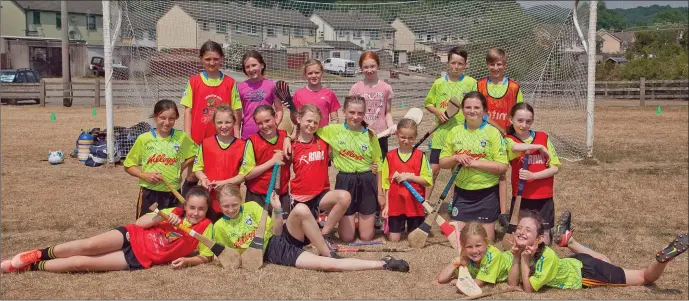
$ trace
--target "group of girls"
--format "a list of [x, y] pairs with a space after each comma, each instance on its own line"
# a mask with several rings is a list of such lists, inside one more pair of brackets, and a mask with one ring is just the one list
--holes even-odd
[[[522, 286], [527, 293], [544, 287], [577, 288], [599, 285], [640, 285], [656, 281], [669, 261], [687, 249], [687, 234], [680, 235], [657, 255], [656, 261], [644, 270], [627, 270], [611, 265], [606, 257], [579, 244], [572, 237], [570, 214], [565, 213], [554, 230], [553, 242], [576, 253], [572, 258], [559, 258], [550, 247], [549, 229], [553, 226], [552, 184], [560, 162], [546, 134], [531, 130], [535, 112], [531, 106], [520, 101], [518, 85], [504, 75], [506, 63], [504, 52], [492, 49], [486, 60], [491, 76], [477, 81], [463, 74], [469, 55], [456, 47], [448, 53], [448, 75], [435, 81], [424, 104], [441, 125], [432, 141], [430, 158], [413, 146], [418, 136], [418, 124], [407, 118], [394, 125], [391, 117], [392, 88], [376, 76], [380, 62], [375, 52], [364, 52], [359, 61], [364, 79], [353, 86], [343, 103], [344, 123], [338, 123], [339, 102], [333, 92], [321, 85], [323, 66], [316, 60], [308, 60], [303, 67], [307, 85], [296, 91], [293, 101], [297, 114], [290, 120], [296, 125], [293, 134], [279, 129], [283, 106], [274, 82], [265, 77], [266, 64], [258, 51], [247, 51], [242, 60], [247, 80], [240, 83], [219, 71], [224, 54], [219, 44], [210, 41], [201, 46], [200, 57], [205, 71], [191, 77], [181, 103], [184, 108], [184, 132], [173, 130], [179, 113], [174, 102], [165, 99], [156, 103], [152, 117], [157, 127], [139, 137], [124, 163], [127, 172], [141, 180], [136, 222], [87, 239], [26, 251], [2, 262], [2, 272], [37, 270], [60, 272], [142, 269], [155, 264], [171, 264], [174, 269], [213, 261], [212, 252], [174, 226], [182, 224], [240, 253], [249, 247], [264, 208], [271, 208], [265, 235], [264, 261], [312, 270], [355, 270], [378, 269], [408, 272], [408, 262], [388, 255], [377, 261], [338, 257], [330, 243], [336, 226], [340, 241], [353, 241], [357, 232], [361, 241], [374, 238], [375, 212], [387, 219], [388, 240], [397, 241], [424, 222], [424, 208], [402, 184], [406, 181], [424, 197], [429, 196], [439, 169], [460, 168], [455, 181], [451, 217], [460, 233], [460, 255], [439, 274], [437, 283], [449, 282], [460, 265], [467, 266], [478, 285], [501, 282]], [[512, 165], [512, 194], [516, 195], [519, 180], [526, 181], [522, 208], [535, 209], [537, 213], [523, 215], [516, 229], [514, 245], [504, 252], [493, 246], [496, 219], [507, 210], [501, 200], [500, 178]], [[176, 190], [186, 168], [192, 168], [182, 188], [187, 200], [182, 207], [163, 181], [168, 181]], [[488, 106], [514, 98], [509, 108], [507, 127]], [[461, 98], [461, 112], [449, 119], [443, 114], [451, 96]], [[376, 135], [393, 127], [399, 142], [399, 148], [389, 151], [387, 138]], [[279, 164], [280, 179], [271, 195], [268, 190], [272, 167]], [[338, 172], [334, 190], [329, 185], [328, 168], [330, 160]], [[156, 202], [168, 216], [166, 220], [147, 211]], [[316, 218], [320, 211], [329, 212], [325, 224], [320, 229]], [[311, 243], [320, 255], [303, 251]], [[521, 161], [528, 152], [528, 169], [522, 169]], [[246, 195], [240, 195], [239, 184], [245, 183]]]

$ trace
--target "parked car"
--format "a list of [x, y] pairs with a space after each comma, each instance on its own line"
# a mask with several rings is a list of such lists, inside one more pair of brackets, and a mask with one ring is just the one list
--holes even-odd
[[407, 69], [410, 71], [415, 72], [423, 72], [425, 71], [425, 67], [424, 67], [419, 64], [415, 65], [408, 65]]
[[344, 59], [338, 58], [328, 58], [323, 61], [324, 68], [326, 72], [331, 73], [337, 74], [341, 76], [347, 76], [345, 75], [354, 76], [357, 72], [357, 66], [355, 62], [351, 60]]
[[[101, 76], [105, 76], [105, 72], [104, 68], [105, 68], [104, 62], [105, 62], [103, 57], [93, 56], [89, 65], [89, 71], [92, 76], [96, 77]], [[114, 79], [123, 80], [127, 80], [129, 77], [129, 67], [122, 65], [122, 62], [114, 61], [112, 65], [113, 71], [113, 75]]]
[[[21, 68], [19, 69], [8, 69], [0, 71], [0, 83], [40, 83], [41, 79], [39, 72], [28, 68]], [[2, 98], [1, 97], [0, 102], [4, 103], [6, 102], [12, 105], [16, 105], [18, 101], [23, 100], [33, 100], [36, 104], [40, 103], [40, 99]]]

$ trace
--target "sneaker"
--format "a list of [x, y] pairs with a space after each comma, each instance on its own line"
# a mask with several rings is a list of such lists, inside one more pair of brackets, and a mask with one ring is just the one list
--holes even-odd
[[685, 252], [689, 247], [689, 236], [686, 232], [682, 234], [678, 234], [674, 240], [668, 244], [669, 245], [655, 255], [658, 262], [664, 263], [669, 261], [675, 257]]
[[570, 238], [572, 237], [571, 220], [571, 212], [565, 210], [560, 216], [556, 225], [552, 230], [552, 242], [561, 247], [566, 247], [569, 243]]
[[333, 243], [333, 239], [332, 234], [324, 234], [323, 237], [327, 246], [330, 251], [330, 257], [338, 259], [343, 258], [337, 254], [337, 246]]
[[18, 254], [13, 258], [11, 260], [11, 264], [14, 269], [21, 269], [29, 265], [40, 261], [41, 253], [40, 249], [35, 249], [22, 253]]
[[27, 265], [21, 268], [14, 268], [11, 263], [11, 260], [4, 260], [0, 263], [0, 267], [3, 273], [22, 272], [27, 271], [30, 269], [30, 265]]
[[396, 259], [390, 255], [387, 255], [381, 259], [384, 263], [384, 269], [391, 271], [405, 272], [409, 272], [409, 264], [404, 260], [400, 259]]
[[327, 215], [324, 213], [320, 213], [317, 220], [318, 224], [321, 229], [324, 228], [325, 225], [327, 220]]

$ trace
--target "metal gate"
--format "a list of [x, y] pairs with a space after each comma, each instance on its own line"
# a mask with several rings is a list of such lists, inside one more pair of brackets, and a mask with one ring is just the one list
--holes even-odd
[[62, 64], [61, 47], [29, 47], [29, 52], [30, 68], [40, 73], [41, 77], [62, 77]]

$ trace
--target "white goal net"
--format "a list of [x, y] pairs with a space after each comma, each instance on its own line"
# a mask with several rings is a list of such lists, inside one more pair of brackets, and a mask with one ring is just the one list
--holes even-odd
[[[225, 54], [223, 71], [239, 81], [245, 80], [240, 60], [245, 51], [256, 48], [267, 62], [267, 78], [288, 81], [293, 91], [305, 85], [300, 66], [307, 59], [341, 58], [357, 62], [362, 51], [375, 50], [381, 59], [379, 77], [389, 81], [394, 91], [393, 108], [402, 111], [412, 107], [422, 108], [424, 99], [434, 80], [446, 71], [447, 49], [456, 46], [463, 46], [469, 53], [468, 67], [465, 73], [477, 79], [488, 75], [485, 57], [491, 47], [503, 48], [507, 54], [507, 76], [520, 83], [525, 101], [533, 105], [536, 111], [535, 129], [549, 132], [561, 159], [576, 160], [586, 156], [586, 118], [587, 56], [574, 24], [573, 1], [407, 1], [372, 3], [353, 1], [322, 3], [283, 0], [241, 1], [109, 1], [111, 50], [114, 64], [112, 82], [115, 125], [130, 126], [148, 119], [155, 101], [166, 98], [179, 102], [189, 77], [203, 70], [199, 58], [199, 47], [209, 39], [223, 46]], [[342, 103], [354, 81], [361, 80], [361, 75], [335, 71], [323, 78], [324, 85], [334, 90]], [[578, 23], [584, 36], [588, 30], [588, 3], [581, 3], [577, 8]], [[427, 114], [423, 121], [430, 125], [432, 118]], [[180, 119], [176, 127], [181, 129], [184, 121]]]

